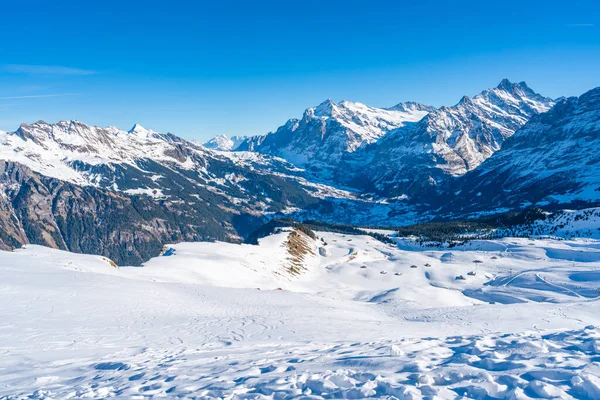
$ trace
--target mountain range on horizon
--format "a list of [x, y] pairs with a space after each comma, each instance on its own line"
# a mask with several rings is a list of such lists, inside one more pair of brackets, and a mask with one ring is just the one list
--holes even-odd
[[157, 254], [165, 242], [215, 240], [242, 242], [265, 222], [283, 216], [300, 220], [309, 219], [356, 225], [404, 225], [438, 218], [453, 219], [484, 213], [494, 213], [534, 206], [583, 206], [597, 203], [600, 196], [600, 160], [597, 155], [600, 133], [600, 88], [595, 88], [576, 98], [551, 99], [535, 92], [523, 82], [515, 83], [505, 80], [473, 97], [464, 96], [456, 105], [437, 108], [413, 102], [403, 102], [389, 108], [376, 108], [360, 103], [327, 101], [305, 110], [301, 118], [289, 120], [275, 131], [264, 135], [228, 138], [222, 134], [202, 145], [170, 133], [158, 133], [136, 124], [130, 130], [90, 126], [78, 121], [23, 123], [15, 132], [0, 132], [0, 248], [8, 249], [31, 243], [80, 252], [106, 255], [119, 263], [138, 264]]
[[600, 0], [566, 2], [332, 1], [303, 1], [259, 2], [12, 1], [2, 3], [0, 97], [0, 400], [109, 399], [281, 400], [286, 399], [479, 400], [600, 399], [600, 23]]

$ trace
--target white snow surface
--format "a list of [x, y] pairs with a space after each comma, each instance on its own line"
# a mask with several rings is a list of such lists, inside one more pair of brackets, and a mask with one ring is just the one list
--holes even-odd
[[234, 150], [247, 138], [243, 136], [235, 136], [229, 137], [225, 134], [221, 134], [214, 137], [208, 141], [202, 144], [205, 147], [211, 149], [223, 151], [229, 151]]
[[[286, 230], [261, 240], [258, 246], [221, 243], [184, 243], [166, 246], [164, 254], [149, 261], [144, 267], [114, 267], [104, 257], [69, 253], [32, 245], [13, 252], [0, 252], [0, 398], [226, 398], [230, 399], [345, 398], [451, 399], [456, 398], [563, 398], [594, 399], [600, 397], [600, 338], [598, 304], [600, 281], [600, 240], [507, 239], [480, 242], [468, 249], [415, 251], [381, 243], [370, 237], [317, 232], [317, 241], [299, 233], [306, 250], [298, 257], [288, 246], [292, 234]], [[303, 266], [292, 274], [291, 266]]]

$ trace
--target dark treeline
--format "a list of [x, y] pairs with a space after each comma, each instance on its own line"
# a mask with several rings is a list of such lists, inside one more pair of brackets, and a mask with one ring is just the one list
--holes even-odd
[[[472, 219], [429, 222], [405, 226], [369, 226], [368, 229], [378, 229], [395, 231], [399, 237], [416, 237], [416, 241], [422, 244], [426, 243], [439, 244], [445, 243], [451, 246], [467, 242], [473, 238], [482, 239], [492, 239], [508, 235], [517, 237], [522, 235], [518, 228], [538, 220], [544, 220], [546, 216], [545, 212], [538, 208], [530, 208], [520, 211], [509, 212]], [[257, 245], [259, 239], [272, 234], [280, 228], [289, 227], [299, 229], [314, 238], [314, 231], [320, 231], [345, 234], [360, 235], [368, 235], [384, 243], [393, 243], [393, 239], [384, 234], [365, 231], [365, 227], [345, 224], [339, 224], [310, 220], [299, 221], [289, 218], [280, 218], [271, 220], [249, 235], [245, 242]]]

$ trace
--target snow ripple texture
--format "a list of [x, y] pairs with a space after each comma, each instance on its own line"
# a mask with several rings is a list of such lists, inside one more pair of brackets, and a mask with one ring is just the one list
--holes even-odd
[[[412, 339], [371, 343], [286, 345], [236, 348], [229, 351], [208, 348], [171, 350], [143, 349], [135, 354], [117, 353], [106, 359], [69, 361], [42, 365], [21, 365], [21, 369], [51, 370], [60, 376], [38, 376], [30, 384], [43, 387], [33, 392], [24, 391], [2, 398], [44, 398], [121, 397], [133, 398], [170, 397], [212, 399], [280, 399], [294, 397], [321, 399], [346, 398], [377, 398], [418, 399], [425, 398], [524, 399], [537, 398], [600, 399], [600, 331], [592, 326], [582, 330], [545, 334], [515, 334], [460, 337]], [[17, 370], [4, 375], [3, 384], [8, 383]]]

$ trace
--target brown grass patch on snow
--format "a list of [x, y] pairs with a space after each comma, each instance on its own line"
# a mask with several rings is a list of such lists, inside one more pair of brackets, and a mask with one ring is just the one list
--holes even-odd
[[289, 233], [287, 241], [284, 244], [290, 256], [287, 258], [285, 268], [286, 272], [293, 276], [296, 276], [301, 274], [307, 270], [305, 262], [308, 257], [315, 256], [315, 253], [311, 245], [313, 240], [305, 233], [297, 229], [295, 229]]

